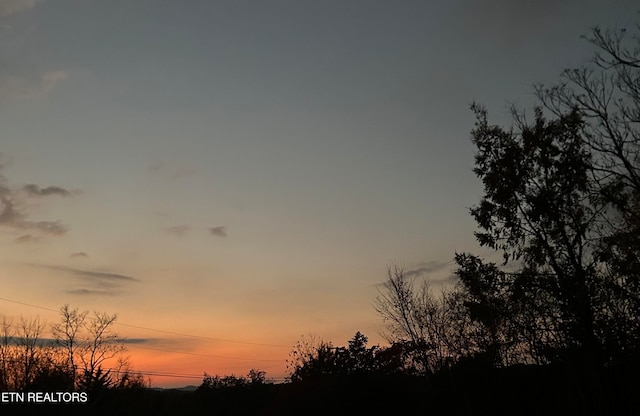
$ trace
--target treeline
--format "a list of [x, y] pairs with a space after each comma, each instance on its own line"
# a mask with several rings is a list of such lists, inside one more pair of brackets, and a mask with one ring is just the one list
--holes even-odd
[[39, 317], [29, 319], [23, 317], [18, 320], [10, 320], [5, 317], [0, 325], [0, 391], [20, 392], [31, 391], [61, 391], [65, 392], [78, 391], [92, 393], [111, 388], [142, 388], [148, 384], [143, 375], [132, 370], [130, 362], [124, 355], [126, 348], [122, 341], [112, 329], [117, 317], [106, 313], [95, 312], [91, 315], [86, 311], [80, 311], [66, 305], [61, 308], [59, 321], [51, 324], [41, 321]]

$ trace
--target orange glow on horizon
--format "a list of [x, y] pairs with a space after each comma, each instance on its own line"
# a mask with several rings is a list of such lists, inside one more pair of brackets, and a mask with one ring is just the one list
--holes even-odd
[[200, 385], [205, 374], [223, 376], [227, 375], [246, 376], [251, 369], [265, 371], [267, 379], [282, 381], [286, 375], [285, 370], [286, 362], [290, 349], [273, 347], [245, 346], [230, 346], [214, 345], [212, 341], [192, 348], [178, 349], [162, 348], [140, 345], [128, 345], [127, 355], [130, 360], [133, 371], [142, 373], [146, 379], [151, 378], [151, 387], [163, 387], [167, 388], [191, 385]]

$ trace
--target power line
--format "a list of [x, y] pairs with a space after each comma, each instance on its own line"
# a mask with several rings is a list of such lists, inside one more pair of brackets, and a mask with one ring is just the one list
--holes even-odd
[[[145, 370], [134, 370], [131, 372], [134, 376], [136, 374], [140, 374], [149, 376], [160, 377], [182, 378], [199, 379], [203, 379], [203, 375], [188, 374], [174, 373], [163, 372], [159, 371]], [[111, 370], [116, 370], [112, 368]]]
[[[175, 378], [203, 379], [204, 374], [190, 374], [169, 372], [165, 371], [145, 370], [138, 370], [134, 369], [128, 370], [123, 370], [119, 368], [111, 367], [107, 367], [102, 369], [106, 371], [118, 375], [127, 373], [131, 375], [142, 375], [158, 377]], [[5, 363], [21, 364], [24, 362], [19, 359], [10, 359], [4, 359]], [[273, 377], [275, 378], [270, 378], [270, 380], [285, 380], [285, 377]]]
[[276, 344], [259, 343], [253, 342], [224, 339], [195, 335], [176, 332], [157, 329], [134, 325], [124, 323], [120, 323], [116, 321], [115, 324], [134, 328], [147, 330], [174, 335], [196, 338], [216, 341], [223, 342], [243, 344], [249, 345], [262, 346], [272, 347], [287, 348], [291, 348], [291, 346], [280, 345]]
[[[162, 348], [147, 347], [136, 344], [132, 344], [128, 343], [126, 338], [122, 339], [119, 339], [114, 342], [125, 345], [127, 349], [144, 349], [172, 353], [197, 356], [208, 358], [241, 360], [250, 361], [277, 362], [282, 364], [282, 360], [239, 357], [235, 357], [209, 354], [205, 354]], [[44, 338], [37, 337], [39, 338], [33, 338], [33, 342], [37, 342], [40, 347], [55, 344], [46, 344], [56, 341], [52, 339]], [[12, 344], [19, 347], [21, 341], [24, 337], [18, 334], [15, 334], [8, 337], [14, 344]], [[14, 328], [18, 330], [23, 329], [20, 325], [4, 323], [1, 326], [6, 327]]]
[[164, 349], [149, 347], [144, 347], [139, 345], [133, 344], [127, 344], [127, 348], [136, 348], [152, 350], [166, 352], [175, 353], [205, 357], [212, 358], [231, 359], [251, 361], [277, 362], [282, 362], [282, 360], [268, 359], [249, 358], [243, 357], [234, 357], [215, 355], [195, 353], [174, 350]]
[[[127, 344], [127, 348], [134, 348], [151, 350], [174, 353], [212, 358], [225, 359], [281, 363], [282, 360], [225, 356], [208, 354], [203, 354], [174, 350], [148, 347], [132, 344]], [[225, 342], [229, 342], [241, 344], [276, 347], [283, 347], [290, 348], [289, 346], [270, 344], [248, 342], [215, 338], [174, 332], [122, 323], [116, 321], [114, 323], [129, 327], [165, 333], [174, 335]], [[160, 371], [144, 371], [134, 370], [133, 372], [139, 374], [156, 377], [171, 378], [202, 379], [202, 375], [185, 374], [164, 372]], [[59, 313], [59, 310], [23, 302], [8, 298], [0, 297], [0, 301], [8, 302], [42, 310]], [[15, 324], [6, 324], [11, 327], [20, 328]], [[107, 370], [118, 371], [114, 367]], [[280, 378], [276, 378], [272, 381], [280, 380]]]
[[[118, 325], [139, 329], [147, 330], [162, 333], [187, 337], [223, 342], [234, 343], [248, 345], [262, 346], [282, 348], [292, 348], [288, 346], [276, 344], [260, 343], [244, 341], [226, 339], [209, 337], [190, 334], [176, 332], [141, 326], [124, 323], [116, 321], [114, 323]], [[60, 312], [57, 310], [11, 299], [0, 297], [1, 301], [9, 302], [52, 312]]]
[[59, 310], [55, 310], [53, 309], [35, 305], [14, 300], [2, 297], [0, 297], [0, 300], [4, 301], [18, 304], [44, 310], [55, 312], [59, 312]]
[[[139, 374], [149, 376], [159, 377], [174, 378], [181, 378], [194, 379], [203, 380], [204, 375], [187, 374], [179, 373], [168, 372], [148, 370], [134, 370], [129, 373], [133, 375]], [[269, 381], [278, 382], [283, 382], [287, 380], [287, 377], [271, 377], [266, 379]], [[112, 371], [116, 373], [122, 372], [114, 368], [110, 368], [106, 370]], [[223, 378], [226, 376], [220, 376]]]

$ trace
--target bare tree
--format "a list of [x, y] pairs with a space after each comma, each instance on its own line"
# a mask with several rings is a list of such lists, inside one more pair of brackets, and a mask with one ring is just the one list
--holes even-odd
[[109, 369], [103, 368], [104, 364], [109, 360], [115, 358], [126, 350], [117, 333], [113, 331], [113, 326], [118, 316], [114, 314], [95, 312], [90, 317], [88, 311], [80, 311], [76, 308], [73, 309], [66, 305], [60, 308], [60, 321], [51, 327], [56, 346], [64, 349], [67, 370], [73, 378], [76, 385], [85, 388], [92, 388], [98, 385], [112, 385], [117, 382], [118, 375], [112, 375]]
[[387, 331], [384, 335], [387, 341], [391, 342], [396, 340], [409, 341], [416, 345], [420, 344], [425, 337], [425, 326], [422, 320], [423, 312], [420, 307], [423, 304], [428, 303], [429, 299], [423, 299], [430, 296], [429, 287], [422, 286], [421, 297], [417, 296], [414, 286], [414, 279], [406, 278], [403, 267], [393, 264], [387, 271], [388, 279], [378, 291], [378, 295], [375, 300], [374, 307], [387, 326]]
[[12, 382], [12, 372], [13, 370], [12, 365], [15, 361], [15, 355], [13, 339], [14, 339], [14, 334], [12, 322], [5, 317], [3, 317], [0, 336], [0, 390], [8, 390]]
[[102, 366], [104, 362], [117, 356], [127, 349], [122, 343], [118, 342], [120, 338], [117, 333], [113, 332], [113, 325], [118, 317], [115, 314], [111, 315], [104, 313], [94, 312], [94, 315], [85, 323], [86, 335], [86, 340], [83, 345], [80, 359], [83, 365], [83, 378], [82, 382], [84, 387], [93, 388], [97, 383], [104, 384], [114, 383], [109, 377], [109, 370], [105, 370]]
[[[640, 333], [639, 319], [640, 313], [640, 25], [636, 24], [634, 28], [606, 29], [595, 27], [585, 39], [595, 47], [595, 53], [590, 65], [563, 71], [560, 83], [551, 87], [538, 85], [536, 89], [537, 95], [546, 108], [558, 115], [576, 109], [586, 121], [584, 142], [594, 156], [591, 173], [599, 198], [605, 202], [609, 208], [598, 218], [600, 238], [596, 253], [603, 262], [601, 272], [608, 275], [608, 280], [601, 290], [609, 292], [608, 297], [614, 302], [596, 313], [597, 317], [607, 329], [620, 328], [617, 334], [602, 335], [615, 338], [627, 338], [630, 333]], [[626, 347], [640, 343], [640, 337], [632, 337]], [[620, 303], [625, 305], [626, 312], [621, 315]]]
[[68, 304], [60, 308], [61, 321], [59, 323], [52, 325], [51, 330], [56, 345], [65, 351], [66, 359], [68, 366], [68, 371], [75, 383], [78, 367], [77, 363], [79, 352], [84, 348], [85, 340], [81, 338], [83, 328], [88, 311], [79, 312], [77, 308], [71, 309]]
[[121, 389], [128, 389], [143, 388], [151, 385], [151, 381], [149, 377], [146, 378], [142, 373], [134, 371], [131, 364], [129, 357], [119, 357], [117, 360], [117, 365], [113, 374], [114, 387]]
[[35, 378], [38, 368], [41, 343], [41, 336], [46, 326], [38, 317], [31, 319], [21, 317], [18, 328], [17, 341], [18, 352], [17, 361], [19, 364], [14, 371], [17, 371], [20, 379], [16, 387], [27, 390]]
[[416, 370], [420, 373], [428, 374], [447, 367], [454, 363], [462, 356], [472, 353], [475, 349], [471, 334], [473, 323], [463, 311], [459, 293], [455, 290], [442, 290], [439, 297], [433, 294], [430, 282], [426, 277], [417, 288], [416, 277], [407, 277], [402, 266], [394, 265], [389, 267], [387, 280], [378, 291], [378, 295], [374, 301], [374, 308], [382, 318], [387, 330], [382, 334], [391, 344], [403, 344], [408, 350]]
[[[576, 108], [588, 122], [586, 129], [587, 137], [585, 143], [595, 153], [599, 155], [595, 162], [595, 171], [601, 183], [617, 182], [629, 187], [637, 192], [640, 188], [640, 41], [638, 35], [630, 37], [626, 29], [614, 30], [604, 30], [595, 26], [590, 36], [584, 37], [597, 48], [592, 66], [564, 70], [560, 83], [550, 88], [539, 85], [536, 89], [537, 94], [545, 106], [559, 116]], [[636, 30], [640, 31], [640, 26], [636, 26]]]

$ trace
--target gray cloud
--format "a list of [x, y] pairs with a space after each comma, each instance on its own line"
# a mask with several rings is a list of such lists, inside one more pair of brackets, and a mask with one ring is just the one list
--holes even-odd
[[41, 267], [64, 272], [77, 276], [91, 279], [95, 279], [99, 281], [121, 281], [123, 282], [128, 281], [132, 282], [134, 281], [138, 281], [140, 280], [130, 276], [120, 274], [104, 272], [100, 272], [84, 270], [63, 266], [42, 265], [39, 267]]
[[405, 276], [410, 278], [419, 276], [439, 271], [446, 267], [451, 261], [446, 262], [438, 261], [428, 261], [419, 264], [416, 268], [410, 270], [406, 270], [404, 273]]
[[209, 232], [212, 236], [223, 237], [227, 237], [226, 226], [214, 226], [216, 227], [212, 227], [208, 228]]
[[[11, 187], [4, 176], [0, 174], [0, 227], [7, 227], [23, 231], [29, 234], [35, 232], [52, 236], [59, 236], [63, 235], [68, 231], [68, 227], [58, 221], [34, 221], [29, 218], [29, 203], [32, 199], [57, 195], [58, 196], [67, 197], [72, 196], [78, 193], [77, 191], [70, 191], [62, 187], [56, 186], [41, 187], [35, 184], [28, 184], [21, 187]], [[0, 161], [0, 163], [0, 170], [4, 167]]]
[[[401, 263], [396, 266], [403, 270], [403, 275], [405, 279], [411, 280], [415, 278], [420, 279], [425, 279], [431, 283], [441, 284], [445, 285], [455, 283], [458, 278], [454, 273], [441, 274], [446, 267], [452, 263], [452, 261], [427, 261], [418, 264], [415, 268], [407, 270]], [[376, 283], [371, 286], [375, 287], [382, 287], [387, 283], [385, 282]]]
[[19, 222], [23, 221], [25, 215], [17, 210], [14, 206], [14, 204], [11, 198], [11, 193], [6, 191], [4, 192], [0, 191], [0, 202], [2, 210], [0, 212], [0, 224], [4, 224], [9, 225]]
[[119, 343], [126, 344], [143, 344], [148, 343], [153, 339], [147, 338], [127, 338], [119, 341]]
[[127, 285], [141, 280], [131, 276], [116, 273], [96, 271], [80, 269], [64, 266], [48, 265], [31, 264], [31, 266], [60, 272], [77, 279], [65, 292], [69, 294], [83, 296], [116, 296], [123, 293], [126, 286]]
[[27, 215], [25, 211], [17, 208], [16, 207], [12, 198], [14, 195], [10, 192], [1, 193], [0, 198], [0, 226], [4, 226], [22, 230], [27, 230], [38, 231], [42, 233], [54, 236], [59, 236], [64, 234], [68, 231], [68, 227], [62, 224], [58, 221], [30, 221], [26, 219]]
[[76, 252], [69, 255], [70, 258], [87, 258], [90, 256], [85, 252]]
[[50, 186], [42, 188], [35, 184], [27, 184], [21, 189], [30, 196], [43, 196], [58, 195], [64, 197], [68, 197], [73, 195], [74, 193], [64, 188], [57, 186]]
[[191, 347], [199, 345], [203, 341], [196, 339], [187, 339], [165, 338], [154, 338], [150, 337], [148, 338], [124, 338], [118, 341], [119, 343], [128, 345], [132, 347], [139, 346], [142, 348], [148, 347], [146, 348], [154, 347], [158, 348], [162, 347], [167, 348], [191, 349]]
[[177, 236], [181, 236], [185, 234], [190, 231], [191, 227], [187, 225], [178, 225], [170, 227], [164, 229], [169, 233]]

